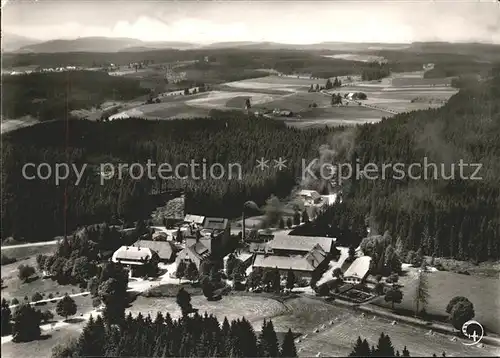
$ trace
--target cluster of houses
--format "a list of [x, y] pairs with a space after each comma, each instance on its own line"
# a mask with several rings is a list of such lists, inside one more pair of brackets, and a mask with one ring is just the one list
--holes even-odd
[[[120, 263], [130, 268], [130, 275], [134, 277], [141, 277], [156, 269], [159, 263], [169, 263], [182, 261], [195, 263], [198, 269], [204, 260], [208, 259], [210, 255], [218, 256], [222, 255], [224, 247], [229, 243], [230, 237], [230, 223], [228, 219], [222, 218], [207, 217], [194, 215], [186, 215], [183, 222], [177, 230], [160, 230], [156, 227], [156, 232], [152, 235], [151, 240], [140, 239], [131, 246], [123, 246], [113, 253], [112, 262]], [[177, 231], [181, 231], [183, 240], [182, 242], [178, 242], [174, 236]]]
[[33, 73], [40, 73], [57, 72], [61, 72], [81, 70], [81, 68], [76, 66], [69, 66], [50, 68], [44, 68], [36, 66], [28, 66], [26, 67], [20, 68], [16, 68], [10, 71], [2, 71], [2, 74], [11, 75], [25, 75]]
[[[154, 227], [156, 231], [150, 239], [140, 239], [130, 246], [122, 246], [112, 255], [112, 261], [128, 266], [131, 277], [138, 277], [149, 276], [152, 271], [157, 272], [158, 263], [166, 264], [183, 262], [187, 264], [194, 263], [199, 270], [203, 262], [214, 257], [223, 258], [227, 253], [227, 246], [231, 239], [229, 219], [191, 215], [186, 215], [181, 225], [177, 229], [171, 230]], [[277, 232], [267, 238], [267, 242], [249, 242], [247, 248], [239, 251], [236, 255], [248, 269], [278, 269], [281, 275], [286, 275], [288, 271], [292, 270], [297, 278], [308, 281], [312, 279], [321, 277], [330, 267], [330, 263], [338, 253], [335, 246], [336, 239], [328, 237], [316, 237], [289, 235], [284, 232]], [[354, 261], [344, 274], [344, 281], [348, 283], [357, 284], [362, 282], [367, 276], [370, 266], [370, 257], [364, 256]], [[176, 237], [179, 230], [182, 234], [182, 243]], [[319, 199], [317, 197], [312, 199], [313, 203]]]

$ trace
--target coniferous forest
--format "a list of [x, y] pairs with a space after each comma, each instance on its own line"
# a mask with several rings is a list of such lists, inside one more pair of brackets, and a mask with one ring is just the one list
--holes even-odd
[[[232, 118], [161, 121], [157, 122], [135, 119], [103, 123], [80, 121], [46, 123], [12, 132], [4, 136], [2, 158], [2, 192], [2, 238], [12, 235], [23, 240], [43, 240], [85, 224], [122, 219], [131, 221], [147, 217], [155, 206], [150, 193], [170, 189], [184, 189], [186, 196], [186, 212], [227, 217], [239, 217], [244, 201], [251, 200], [262, 206], [272, 193], [285, 198], [300, 181], [302, 158], [309, 160], [317, 157], [320, 146], [332, 142], [345, 128], [300, 130], [286, 127], [283, 122], [236, 115]], [[407, 250], [421, 248], [425, 254], [480, 261], [500, 257], [500, 141], [500, 72], [491, 79], [465, 87], [442, 108], [395, 115], [376, 124], [367, 124], [356, 128], [347, 145], [349, 150], [338, 151], [336, 161], [365, 164], [402, 163], [422, 163], [425, 157], [431, 162], [443, 166], [447, 177], [453, 172], [456, 177], [434, 179], [432, 172], [427, 179], [393, 179], [389, 169], [384, 180], [347, 180], [342, 187], [344, 216], [335, 207], [320, 217], [316, 224], [316, 233], [321, 234], [330, 229], [331, 223], [360, 233], [364, 232], [366, 223], [375, 232], [389, 231], [394, 239], [401, 238]], [[97, 171], [99, 163], [165, 162], [173, 165], [192, 160], [201, 163], [204, 157], [207, 163], [241, 163], [243, 180], [231, 179], [205, 180], [199, 179], [158, 181], [136, 180], [127, 177], [105, 180], [102, 186]], [[57, 186], [51, 181], [22, 179], [21, 169], [25, 162], [56, 164], [70, 162], [80, 168], [85, 162], [90, 164], [78, 186], [74, 176]], [[482, 180], [468, 180], [459, 178], [458, 160], [483, 165], [478, 175]], [[271, 161], [280, 157], [287, 159], [287, 168], [281, 171], [273, 169], [261, 170], [255, 167], [261, 156]], [[472, 169], [465, 168], [465, 174], [472, 175]]]
[[169, 314], [162, 315], [159, 311], [154, 321], [149, 315], [145, 317], [139, 313], [135, 318], [129, 314], [121, 325], [110, 325], [99, 316], [95, 319], [91, 318], [76, 341], [54, 347], [52, 356], [56, 358], [63, 357], [237, 357], [297, 357], [293, 334], [290, 330], [286, 333], [282, 344], [280, 346], [272, 321], [264, 321], [261, 332], [257, 335], [250, 322], [243, 318], [229, 322], [226, 317], [222, 324], [212, 315], [203, 315], [185, 316], [174, 321]]

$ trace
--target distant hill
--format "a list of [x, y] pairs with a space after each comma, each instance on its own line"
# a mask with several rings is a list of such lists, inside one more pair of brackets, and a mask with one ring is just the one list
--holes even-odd
[[2, 33], [1, 44], [1, 50], [6, 52], [10, 52], [15, 51], [23, 47], [35, 44], [40, 42], [40, 40], [30, 38], [9, 33]]
[[182, 42], [147, 42], [136, 39], [128, 38], [87, 37], [67, 40], [54, 40], [22, 46], [17, 52], [48, 53], [79, 52], [98, 52], [102, 53], [107, 52], [131, 51], [134, 52], [147, 51], [157, 49], [165, 49], [169, 48], [176, 49], [185, 49], [197, 47], [196, 45]]

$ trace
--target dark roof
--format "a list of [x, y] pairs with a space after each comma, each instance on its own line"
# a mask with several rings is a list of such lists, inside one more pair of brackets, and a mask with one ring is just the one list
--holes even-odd
[[224, 230], [228, 227], [229, 221], [228, 219], [222, 218], [207, 218], [209, 217], [205, 218], [204, 227], [206, 229], [220, 230]]
[[187, 250], [191, 252], [193, 254], [201, 259], [203, 259], [209, 256], [210, 254], [210, 252], [208, 248], [200, 242], [198, 242], [188, 247]]
[[135, 247], [148, 248], [154, 251], [158, 254], [159, 258], [163, 260], [170, 260], [174, 254], [176, 250], [175, 246], [169, 241], [163, 241], [143, 240], [139, 240], [132, 245]]

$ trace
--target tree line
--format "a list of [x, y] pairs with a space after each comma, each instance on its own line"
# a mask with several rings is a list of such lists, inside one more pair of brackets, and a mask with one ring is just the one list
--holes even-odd
[[149, 315], [145, 317], [140, 313], [134, 318], [130, 313], [120, 326], [109, 325], [100, 316], [90, 318], [79, 337], [67, 345], [61, 344], [53, 348], [52, 357], [111, 356], [184, 357], [194, 356], [201, 357], [297, 357], [293, 332], [289, 329], [280, 346], [272, 321], [264, 321], [261, 332], [256, 333], [249, 321], [244, 318], [229, 321], [226, 317], [221, 324], [215, 316], [206, 314], [186, 315], [178, 319], [172, 319], [169, 313], [163, 314], [159, 312], [153, 320]]

